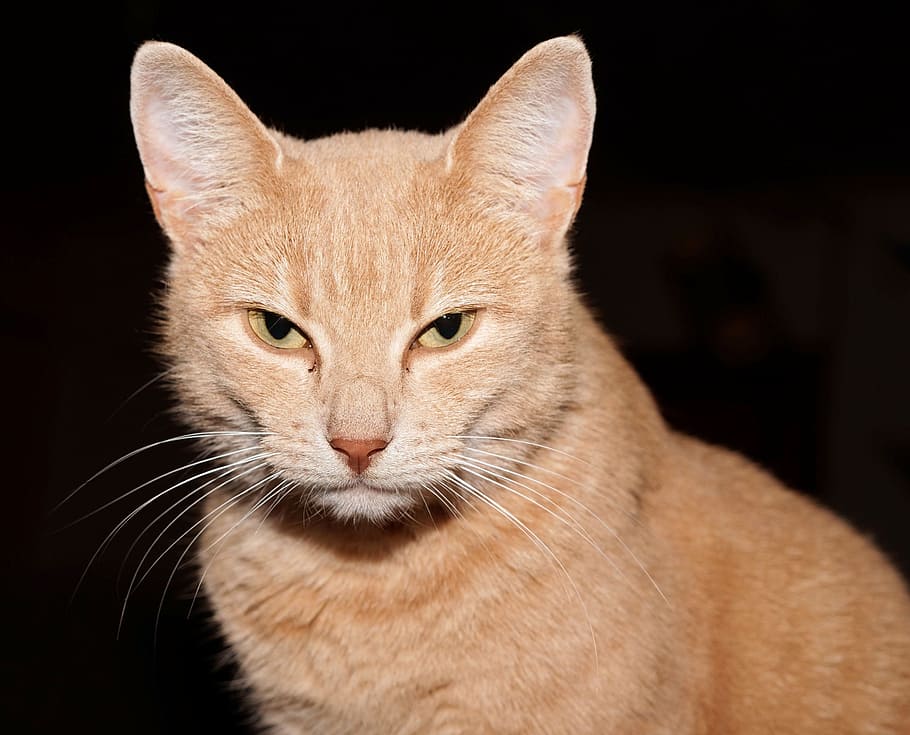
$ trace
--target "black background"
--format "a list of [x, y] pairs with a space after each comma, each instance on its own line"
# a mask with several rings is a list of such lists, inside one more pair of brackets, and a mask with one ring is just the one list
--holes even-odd
[[141, 514], [92, 563], [74, 599], [69, 598], [99, 543], [132, 508], [155, 493], [149, 487], [72, 526], [67, 524], [194, 455], [174, 444], [149, 451], [106, 472], [53, 514], [51, 508], [94, 472], [132, 449], [179, 433], [167, 415], [168, 399], [157, 383], [127, 399], [159, 372], [150, 352], [152, 298], [167, 251], [146, 200], [128, 118], [128, 72], [134, 49], [145, 39], [169, 40], [189, 48], [224, 77], [265, 121], [297, 136], [314, 137], [342, 129], [394, 126], [439, 131], [459, 121], [521, 53], [545, 38], [578, 31], [592, 51], [599, 108], [586, 195], [575, 237], [580, 282], [606, 325], [656, 393], [669, 420], [681, 428], [745, 452], [790, 483], [836, 509], [877, 540], [906, 572], [910, 567], [910, 399], [906, 388], [910, 294], [910, 118], [906, 111], [907, 54], [896, 14], [859, 5], [837, 11], [791, 0], [784, 2], [604, 4], [589, 12], [533, 5], [429, 6], [409, 11], [380, 4], [195, 6], [134, 1], [103, 11], [38, 9], [6, 27], [3, 312], [6, 480], [3, 484], [3, 714], [6, 732], [180, 733], [243, 732], [244, 715], [227, 685], [232, 674], [200, 600], [191, 611], [192, 571], [183, 569], [167, 585], [187, 536], [132, 594], [118, 635], [126, 585], [157, 529], [128, 547], [159, 511]]

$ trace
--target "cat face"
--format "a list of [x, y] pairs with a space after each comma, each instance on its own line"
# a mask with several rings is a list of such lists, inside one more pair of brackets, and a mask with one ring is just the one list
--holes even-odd
[[221, 442], [255, 444], [267, 457], [268, 474], [309, 503], [344, 519], [383, 520], [459, 492], [452, 478], [467, 437], [545, 436], [571, 388], [575, 347], [572, 326], [575, 303], [564, 236], [580, 200], [593, 118], [593, 97], [587, 56], [577, 39], [557, 39], [532, 50], [496, 84], [464, 124], [440, 136], [375, 130], [304, 142], [266, 130], [218, 77], [194, 57], [169, 44], [148, 44], [139, 50], [133, 71], [133, 121], [151, 200], [173, 247], [164, 300], [163, 350], [170, 363], [184, 418], [197, 430], [250, 432]]

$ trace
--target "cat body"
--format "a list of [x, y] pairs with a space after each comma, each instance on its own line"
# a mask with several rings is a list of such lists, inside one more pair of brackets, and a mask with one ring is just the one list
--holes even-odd
[[441, 135], [376, 130], [303, 142], [265, 128], [215, 74], [184, 50], [161, 42], [143, 45], [134, 61], [132, 115], [150, 197], [173, 248], [164, 302], [163, 345], [184, 421], [207, 436], [208, 450], [241, 459], [205, 497], [199, 569], [217, 619], [236, 657], [263, 727], [274, 733], [910, 733], [910, 599], [901, 578], [876, 549], [847, 525], [733, 453], [700, 443], [666, 427], [647, 390], [603, 332], [574, 288], [565, 236], [581, 200], [595, 110], [589, 60], [580, 40], [561, 37], [534, 47], [496, 84], [463, 124]]

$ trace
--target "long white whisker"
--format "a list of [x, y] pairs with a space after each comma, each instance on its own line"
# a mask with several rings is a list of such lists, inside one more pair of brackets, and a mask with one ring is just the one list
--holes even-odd
[[[236, 468], [251, 461], [264, 458], [264, 454], [259, 455], [247, 458], [247, 462], [237, 462], [221, 467], [224, 471], [183, 495], [154, 518], [134, 539], [124, 554], [121, 566], [121, 573], [126, 562], [141, 539], [162, 519], [182, 504], [211, 485], [228, 477], [211, 491], [216, 490], [230, 482], [235, 477], [243, 476], [247, 472], [235, 473]], [[162, 530], [149, 547], [149, 551], [153, 548], [164, 534], [191, 508], [211, 493], [204, 493], [203, 497], [190, 503], [173, 518]], [[199, 479], [202, 475], [197, 474], [193, 479]], [[178, 486], [174, 486], [165, 492], [169, 492]], [[157, 500], [156, 496], [151, 502]], [[118, 573], [118, 586], [120, 578]], [[138, 564], [141, 568], [142, 561]], [[255, 467], [249, 471], [255, 471]], [[143, 505], [140, 510], [147, 506]]]
[[272, 435], [274, 432], [261, 431], [257, 432], [237, 431], [213, 431], [211, 432], [197, 432], [174, 437], [154, 442], [131, 451], [110, 463], [100, 470], [96, 472], [72, 491], [51, 509], [51, 513], [55, 512], [85, 487], [106, 472], [143, 452], [168, 444], [176, 442], [204, 438], [231, 436], [261, 436]]
[[[139, 561], [127, 589], [124, 606], [130, 595], [133, 588], [145, 578], [161, 557], [157, 558], [138, 582], [137, 578], [146, 560], [158, 543], [175, 524], [194, 507], [228, 484], [267, 466], [267, 462], [261, 462], [238, 472], [236, 466], [228, 467], [226, 471], [198, 487], [175, 503], [160, 515], [136, 538], [124, 557], [128, 557], [142, 535], [161, 518], [186, 500], [214, 482], [219, 483], [183, 508], [157, 535]], [[265, 459], [274, 455], [265, 452], [254, 459]]]
[[[235, 523], [217, 539], [205, 547], [204, 551], [209, 551], [217, 546], [240, 525], [251, 518], [257, 510], [275, 496], [280, 501], [284, 489], [292, 485], [293, 481], [285, 479], [275, 488], [269, 490], [251, 506], [249, 510]], [[187, 615], [191, 614], [207, 573], [221, 549], [219, 548], [211, 557], [205, 568], [199, 576]], [[258, 532], [268, 515], [268, 510], [254, 532]], [[274, 472], [270, 479], [280, 476], [279, 472]]]
[[435, 530], [438, 531], [439, 529], [433, 513], [427, 500], [426, 493], [435, 498], [437, 496], [434, 488], [430, 485], [424, 482], [420, 482], [420, 487], [426, 494], [422, 493], [419, 495], [426, 511], [427, 517], [433, 525]]
[[[538, 464], [523, 460], [465, 445], [464, 450], [480, 454], [541, 471], [581, 488], [588, 488], [588, 484], [552, 469]], [[635, 514], [620, 506], [609, 498], [604, 498], [610, 503], [611, 507], [615, 508], [621, 512], [630, 520], [638, 524], [639, 520]], [[555, 488], [549, 487], [577, 505], [596, 517], [595, 513], [575, 498], [564, 493]], [[513, 472], [498, 465], [491, 465], [508, 472]]]
[[573, 530], [599, 554], [624, 580], [629, 581], [625, 574], [610, 556], [604, 552], [580, 523], [563, 508], [544, 495], [525, 484], [506, 478], [500, 479], [513, 483], [553, 504], [561, 513], [555, 512], [541, 503], [496, 479], [496, 475], [482, 467], [478, 467], [462, 459], [457, 462], [465, 471], [489, 482], [521, 498], [539, 508]]
[[[243, 497], [274, 477], [278, 473], [273, 473], [244, 489], [195, 522], [168, 545], [151, 563], [133, 585], [137, 586], [143, 582], [157, 565], [182, 539], [208, 520], [213, 520], [218, 516], [213, 514], [220, 510], [225, 509], [234, 501]], [[194, 501], [193, 506], [212, 495], [215, 491], [241, 477], [262, 469], [267, 466], [266, 461], [246, 470], [235, 477], [230, 478], [217, 488], [209, 492], [204, 497]], [[190, 547], [206, 529], [204, 527], [193, 539], [190, 543]], [[189, 507], [182, 512], [188, 512]]]
[[[156, 615], [155, 631], [157, 639], [157, 630], [167, 591], [184, 559], [196, 542], [212, 523], [216, 519], [232, 507], [237, 504], [246, 496], [265, 483], [279, 476], [280, 472], [276, 471], [233, 496], [195, 523], [188, 529], [156, 559], [139, 581], [140, 584], [151, 570], [154, 565], [182, 538], [202, 523], [206, 525], [192, 538], [176, 562], [164, 586]], [[122, 626], [125, 605], [121, 614], [120, 626]]]
[[[256, 530], [259, 531], [264, 523], [269, 518], [281, 501], [297, 489], [298, 484], [295, 480], [287, 479], [280, 483], [275, 489], [265, 496], [263, 500], [267, 502], [269, 495], [273, 498], [270, 503], [269, 506], [263, 514], [262, 518]], [[262, 507], [258, 501], [257, 506]]]
[[[259, 450], [258, 445], [239, 449], [213, 456], [209, 456], [180, 466], [162, 473], [151, 479], [146, 481], [126, 492], [121, 494], [88, 513], [65, 525], [55, 532], [59, 533], [86, 520], [129, 497], [139, 491], [155, 483], [164, 478], [200, 465], [215, 462], [234, 455]], [[195, 479], [200, 476], [196, 474]]]
[[452, 501], [446, 497], [444, 492], [438, 490], [431, 485], [425, 483], [421, 483], [421, 487], [428, 491], [436, 500], [438, 500], [453, 517], [460, 517], [461, 513]]
[[71, 596], [70, 601], [74, 599], [94, 562], [103, 551], [129, 522], [147, 507], [165, 495], [182, 486], [195, 481], [204, 476], [230, 468], [245, 464], [271, 455], [273, 453], [266, 453], [256, 456], [248, 457], [225, 466], [221, 466], [198, 473], [177, 483], [158, 493], [135, 508], [110, 531], [91, 557], [79, 579]]
[[[547, 489], [565, 498], [586, 512], [604, 528], [630, 556], [666, 604], [672, 607], [671, 603], [643, 563], [617, 532], [596, 513], [586, 505], [574, 497], [543, 481], [507, 468], [496, 465], [477, 459], [471, 461], [490, 468], [495, 471], [507, 473], [538, 484]], [[583, 483], [544, 467], [482, 450], [466, 447], [468, 450], [510, 461], [553, 474], [560, 478], [565, 479], [581, 487], [587, 486]], [[639, 519], [624, 509], [624, 515], [637, 524]], [[539, 493], [526, 485], [521, 485], [532, 492]]]
[[590, 465], [590, 463], [562, 450], [557, 449], [540, 443], [508, 437], [489, 436], [479, 435], [448, 435], [447, 438], [458, 439], [466, 439], [487, 440], [508, 442], [530, 446], [555, 453], [585, 465]]
[[[470, 508], [473, 512], [477, 513], [477, 507], [471, 502], [470, 498], [459, 492], [457, 488], [447, 484], [446, 490], [451, 493], [462, 503]], [[496, 563], [496, 556], [492, 551], [483, 536], [477, 529], [472, 527], [475, 536], [490, 558]], [[463, 518], [464, 514], [459, 510], [449, 501], [452, 506], [454, 516]], [[429, 487], [430, 492], [439, 497], [443, 496], [443, 492], [435, 493], [432, 487]]]
[[[588, 533], [584, 526], [570, 513], [558, 503], [541, 492], [522, 482], [503, 475], [506, 474], [513, 475], [532, 482], [538, 482], [545, 487], [549, 488], [550, 486], [531, 477], [478, 459], [471, 459], [455, 456], [454, 460], [457, 465], [466, 469], [477, 470], [471, 474], [481, 473], [481, 477], [490, 481], [535, 505], [548, 513], [564, 524], [570, 525], [572, 529], [580, 533], [585, 540], [592, 544], [594, 540]], [[514, 490], [514, 488], [501, 485], [496, 481], [510, 482], [542, 499], [551, 505], [563, 515], [558, 515], [552, 510]]]
[[[262, 525], [282, 499], [286, 497], [296, 489], [296, 482], [290, 479], [286, 479], [280, 483], [277, 487], [267, 492], [261, 499], [256, 502], [250, 512], [252, 512], [261, 507], [270, 498], [274, 498], [269, 507], [265, 512], [255, 532], [258, 532]], [[191, 616], [193, 610], [204, 582], [205, 577], [219, 550], [212, 558], [200, 576], [194, 591], [187, 613], [187, 619]]]
[[599, 660], [596, 636], [589, 612], [580, 591], [565, 566], [548, 545], [524, 523], [510, 511], [481, 491], [450, 470], [444, 469], [445, 473], [457, 484], [469, 493], [499, 513], [512, 523], [528, 537], [534, 545], [553, 561], [562, 572], [574, 591], [586, 617], [592, 640], [595, 669], [599, 668]]

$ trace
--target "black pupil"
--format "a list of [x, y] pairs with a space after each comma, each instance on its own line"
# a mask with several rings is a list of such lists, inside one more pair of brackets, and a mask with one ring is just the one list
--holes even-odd
[[277, 340], [282, 340], [288, 335], [292, 328], [291, 322], [287, 319], [279, 315], [272, 312], [264, 311], [263, 315], [266, 327], [270, 335]]
[[443, 339], [449, 340], [453, 338], [457, 333], [461, 325], [462, 317], [462, 313], [454, 313], [441, 316], [433, 322], [433, 326]]

